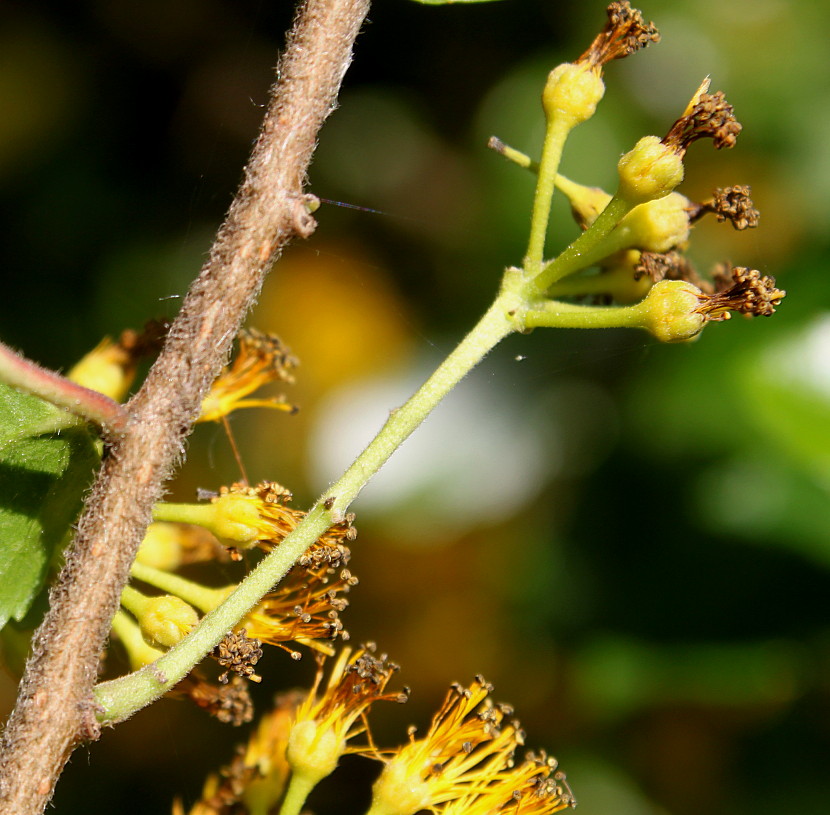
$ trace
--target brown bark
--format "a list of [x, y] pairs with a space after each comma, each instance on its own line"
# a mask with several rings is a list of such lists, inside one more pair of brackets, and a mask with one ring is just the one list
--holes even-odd
[[49, 612], [37, 632], [16, 705], [4, 732], [0, 765], [0, 811], [6, 815], [28, 815], [41, 812], [52, 795], [57, 778], [74, 746], [99, 734], [91, 697], [101, 652], [132, 561], [150, 517], [151, 509], [183, 453], [183, 443], [199, 410], [201, 399], [225, 361], [232, 341], [277, 254], [292, 237], [309, 235], [315, 226], [303, 199], [303, 185], [320, 126], [335, 105], [340, 83], [351, 58], [352, 45], [368, 9], [368, 0], [306, 0], [298, 15], [279, 64], [272, 99], [241, 186], [220, 229], [207, 261], [188, 293], [163, 350], [142, 388], [127, 406], [131, 418], [126, 432], [109, 450], [84, 511], [74, 543], [52, 594]]

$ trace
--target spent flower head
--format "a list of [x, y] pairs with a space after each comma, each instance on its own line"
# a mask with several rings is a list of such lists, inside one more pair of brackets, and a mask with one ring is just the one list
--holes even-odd
[[[239, 483], [221, 487], [218, 494], [212, 494], [209, 505], [188, 506], [189, 515], [180, 515], [206, 527], [226, 546], [234, 550], [238, 548], [245, 549], [257, 546], [268, 552], [295, 529], [306, 513], [288, 506], [293, 493], [276, 482], [264, 481], [255, 486]], [[344, 519], [328, 529], [302, 558], [302, 565], [318, 565], [324, 561], [333, 569], [343, 561], [347, 542], [355, 539], [357, 531], [353, 525], [354, 515], [349, 513]], [[169, 520], [172, 516], [169, 512], [164, 518]]]
[[714, 192], [712, 198], [697, 205], [691, 205], [688, 209], [690, 221], [695, 222], [708, 213], [714, 214], [719, 222], [729, 220], [735, 229], [740, 231], [749, 228], [754, 228], [758, 226], [760, 214], [753, 204], [751, 197], [751, 188], [747, 185], [736, 185], [724, 188], [717, 188]]
[[609, 62], [632, 54], [650, 43], [659, 41], [659, 34], [653, 24], [644, 22], [640, 12], [631, 8], [627, 0], [613, 2], [607, 7], [608, 21], [586, 51], [574, 63], [563, 63], [550, 72], [542, 96], [543, 109], [549, 122], [558, 121], [568, 130], [591, 117], [604, 94], [605, 88], [601, 75], [603, 66]]
[[199, 675], [195, 670], [176, 685], [171, 695], [186, 696], [221, 722], [238, 726], [252, 721], [254, 712], [247, 681], [239, 675], [234, 675], [227, 684], [213, 684]]
[[598, 70], [610, 61], [628, 56], [652, 43], [659, 43], [660, 35], [653, 23], [646, 23], [640, 11], [632, 8], [627, 0], [621, 2], [612, 2], [607, 8], [608, 21], [603, 29], [595, 38], [589, 47], [576, 62], [587, 62]]
[[735, 118], [733, 107], [727, 101], [721, 90], [709, 95], [710, 78], [706, 77], [698, 88], [681, 117], [676, 120], [661, 142], [671, 148], [682, 157], [692, 143], [703, 138], [711, 138], [716, 149], [729, 148], [734, 146], [743, 126]]
[[732, 311], [747, 316], [771, 316], [787, 293], [775, 287], [775, 277], [763, 275], [757, 270], [746, 267], [733, 267], [728, 264], [722, 264], [714, 273], [715, 292], [710, 295], [704, 294], [701, 298], [700, 312], [706, 315], [709, 320], [718, 321], [729, 319]]
[[[272, 710], [260, 718], [246, 745], [238, 745], [232, 762], [207, 777], [199, 800], [188, 810], [188, 815], [239, 815], [244, 812], [266, 813], [270, 811], [283, 795], [291, 771], [285, 756], [285, 752], [294, 710], [302, 697], [301, 692], [291, 692], [277, 696]], [[178, 799], [173, 806], [173, 815], [184, 815], [184, 806]]]

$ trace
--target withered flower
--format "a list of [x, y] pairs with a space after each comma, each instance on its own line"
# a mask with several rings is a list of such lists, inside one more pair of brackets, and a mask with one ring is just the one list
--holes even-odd
[[733, 267], [729, 265], [720, 266], [714, 275], [715, 293], [711, 295], [703, 295], [698, 311], [712, 321], [728, 320], [732, 311], [749, 316], [771, 316], [787, 293], [776, 288], [773, 276], [762, 276], [759, 271], [745, 267]]
[[294, 382], [293, 370], [299, 363], [277, 336], [251, 329], [239, 332], [239, 350], [231, 365], [223, 370], [203, 400], [198, 422], [217, 421], [237, 409], [255, 407], [269, 407], [293, 413], [297, 410], [296, 406], [287, 403], [282, 396], [259, 399], [245, 398], [263, 385], [280, 380], [290, 384]]
[[[254, 486], [238, 483], [222, 487], [217, 495], [212, 496], [210, 505], [203, 505], [201, 510], [191, 510], [193, 520], [206, 526], [227, 546], [247, 548], [256, 545], [269, 552], [295, 529], [306, 513], [288, 506], [293, 494], [279, 483], [266, 481]], [[310, 548], [301, 561], [304, 566], [313, 567], [325, 562], [332, 568], [346, 562], [344, 542], [354, 540], [358, 531], [353, 527], [354, 515], [350, 513], [340, 522], [329, 528]]]
[[258, 683], [262, 678], [256, 674], [254, 668], [256, 664], [262, 656], [261, 640], [249, 637], [243, 628], [242, 630], [229, 632], [220, 642], [213, 651], [212, 656], [225, 671], [219, 678], [220, 683], [227, 683], [229, 674], [232, 673]]
[[712, 285], [701, 277], [691, 262], [680, 252], [674, 250], [664, 253], [642, 252], [635, 267], [635, 278], [638, 279], [643, 276], [649, 277], [654, 283], [664, 279], [673, 280], [684, 280], [696, 286], [704, 291], [712, 291]]
[[252, 720], [254, 711], [247, 683], [241, 676], [233, 676], [228, 684], [215, 685], [192, 672], [174, 688], [172, 695], [185, 695], [221, 722], [239, 726]]
[[627, 0], [620, 2], [612, 2], [607, 8], [608, 22], [589, 47], [576, 62], [588, 62], [598, 70], [610, 61], [628, 56], [652, 43], [659, 43], [660, 35], [653, 23], [645, 23], [641, 11], [632, 8]]
[[754, 228], [758, 226], [760, 215], [759, 211], [755, 208], [750, 196], [751, 188], [747, 185], [737, 185], [729, 187], [716, 189], [711, 199], [688, 208], [690, 222], [695, 222], [708, 213], [714, 213], [719, 223], [729, 219], [735, 229], [740, 231], [749, 228]]
[[[241, 812], [268, 812], [279, 800], [284, 792], [290, 771], [285, 752], [294, 710], [304, 696], [300, 691], [277, 696], [272, 710], [261, 718], [246, 745], [238, 745], [235, 756], [229, 764], [207, 778], [199, 801], [192, 806], [187, 815], [237, 815]], [[185, 815], [181, 800], [176, 800], [173, 807], [173, 815]]]
[[711, 138], [716, 149], [729, 148], [733, 147], [743, 126], [735, 119], [733, 107], [727, 101], [723, 92], [707, 93], [711, 80], [707, 77], [698, 89], [681, 117], [675, 122], [661, 142], [672, 148], [678, 155], [683, 156], [691, 144], [702, 138]]

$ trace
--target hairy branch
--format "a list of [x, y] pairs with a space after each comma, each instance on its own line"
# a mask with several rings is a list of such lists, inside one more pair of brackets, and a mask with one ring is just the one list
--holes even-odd
[[164, 349], [140, 391], [128, 405], [130, 420], [123, 437], [112, 444], [85, 508], [73, 546], [50, 599], [50, 610], [37, 632], [16, 705], [3, 735], [0, 771], [0, 812], [24, 815], [41, 812], [51, 797], [58, 775], [76, 744], [99, 735], [91, 694], [102, 649], [132, 561], [150, 518], [151, 508], [182, 455], [184, 441], [199, 410], [201, 399], [226, 359], [230, 344], [276, 256], [293, 236], [308, 236], [315, 228], [303, 195], [303, 185], [320, 126], [334, 107], [340, 83], [351, 58], [352, 45], [368, 9], [368, 0], [306, 0], [290, 33], [270, 105], [239, 190], [205, 264], [188, 293]]

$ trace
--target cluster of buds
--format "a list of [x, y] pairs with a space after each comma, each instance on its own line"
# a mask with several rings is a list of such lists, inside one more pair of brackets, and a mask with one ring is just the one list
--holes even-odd
[[[468, 687], [454, 683], [423, 738], [417, 739], [415, 728], [410, 728], [408, 742], [398, 748], [378, 750], [370, 734], [367, 713], [377, 700], [406, 702], [410, 691], [387, 692], [387, 684], [399, 668], [370, 644], [354, 651], [342, 649], [324, 687], [322, 658], [311, 691], [278, 697], [273, 711], [265, 715], [246, 746], [240, 749], [230, 765], [207, 779], [201, 799], [189, 811], [189, 815], [228, 815], [251, 812], [299, 813], [309, 792], [337, 767], [341, 756], [350, 752], [383, 762], [383, 768], [373, 787], [369, 815], [409, 815], [428, 810], [441, 815], [488, 815], [505, 812], [551, 815], [577, 803], [555, 759], [543, 753], [526, 753], [522, 761], [516, 761], [517, 750], [523, 746], [525, 735], [509, 706], [492, 702], [492, 686], [479, 676]], [[184, 807], [176, 801], [173, 815], [185, 815]]]
[[[785, 295], [771, 277], [744, 267], [721, 266], [708, 276], [700, 275], [685, 255], [693, 225], [706, 214], [713, 214], [719, 222], [729, 221], [737, 231], [756, 227], [760, 218], [746, 184], [717, 189], [710, 199], [696, 204], [675, 190], [684, 178], [686, 152], [694, 142], [708, 138], [717, 150], [733, 147], [742, 128], [722, 91], [711, 92], [707, 77], [663, 138], [647, 135], [617, 161], [618, 186], [615, 194], [577, 183], [556, 172], [565, 137], [572, 127], [592, 115], [604, 90], [600, 70], [606, 62], [632, 53], [660, 38], [655, 28], [625, 1], [608, 5], [608, 23], [589, 48], [575, 63], [568, 63], [552, 70], [541, 99], [547, 122], [547, 134], [540, 163], [493, 138], [489, 146], [512, 161], [539, 175], [530, 245], [524, 267], [508, 278], [527, 304], [509, 313], [522, 330], [539, 326], [574, 327], [640, 327], [665, 342], [695, 339], [708, 322], [723, 321], [733, 312], [748, 316], [771, 316]], [[541, 256], [550, 203], [539, 199], [550, 196], [556, 188], [565, 194], [582, 233], [559, 257], [547, 261]]]

